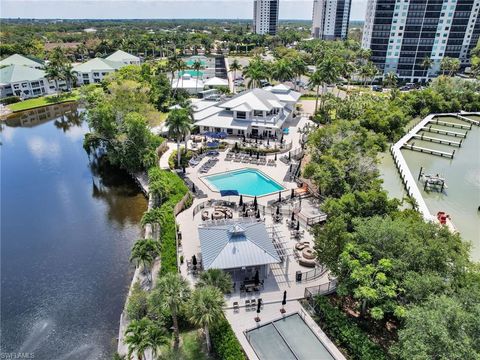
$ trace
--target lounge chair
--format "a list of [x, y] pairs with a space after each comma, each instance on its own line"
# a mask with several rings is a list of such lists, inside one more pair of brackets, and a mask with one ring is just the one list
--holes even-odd
[[237, 301], [236, 300], [233, 304], [233, 308], [234, 312], [238, 312], [239, 310], [239, 305]]
[[250, 300], [245, 300], [245, 306], [247, 311], [251, 310], [250, 309]]
[[256, 308], [256, 299], [252, 299], [250, 303], [250, 305], [252, 309], [252, 310]]

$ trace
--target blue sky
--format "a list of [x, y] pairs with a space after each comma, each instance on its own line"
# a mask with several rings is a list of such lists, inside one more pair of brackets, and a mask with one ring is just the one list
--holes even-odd
[[[240, 18], [244, 19], [252, 17], [253, 9], [253, 0], [120, 0], [0, 0], [0, 17], [5, 18], [94, 18], [98, 19], [105, 18], [137, 18], [153, 19], [190, 18], [224, 18], [233, 19]], [[280, 19], [311, 19], [313, 0], [280, 0]], [[364, 20], [367, 0], [352, 0], [351, 20]]]

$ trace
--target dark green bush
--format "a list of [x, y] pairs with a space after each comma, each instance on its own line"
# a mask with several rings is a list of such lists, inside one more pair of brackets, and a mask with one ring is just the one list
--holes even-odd
[[6, 97], [0, 100], [0, 103], [4, 105], [7, 105], [19, 102], [21, 101], [21, 98], [17, 96], [9, 96], [11, 97]]
[[346, 350], [349, 359], [368, 360], [382, 360], [388, 358], [380, 346], [376, 344], [351, 320], [339, 309], [332, 305], [326, 297], [316, 297], [317, 312], [319, 316], [322, 330], [339, 346]]
[[244, 352], [230, 325], [226, 319], [222, 318], [216, 325], [211, 327], [211, 334], [212, 346], [214, 351], [219, 359], [226, 360], [239, 360], [246, 359]]

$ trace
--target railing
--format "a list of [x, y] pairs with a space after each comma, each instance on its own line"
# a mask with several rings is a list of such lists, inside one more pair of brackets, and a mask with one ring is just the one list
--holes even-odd
[[338, 281], [335, 279], [326, 283], [315, 286], [305, 288], [304, 296], [306, 300], [312, 301], [315, 296], [322, 295], [327, 295], [332, 293], [336, 291]]
[[314, 269], [301, 273], [301, 282], [307, 282], [318, 278], [323, 276], [328, 270], [325, 265], [320, 265], [322, 266], [316, 266]]

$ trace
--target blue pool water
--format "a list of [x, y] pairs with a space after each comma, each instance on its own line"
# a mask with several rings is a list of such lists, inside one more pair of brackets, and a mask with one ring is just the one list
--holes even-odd
[[259, 171], [254, 169], [242, 169], [235, 171], [231, 171], [215, 175], [207, 176], [204, 178], [211, 186], [215, 190], [219, 191], [224, 190], [237, 190], [239, 194], [250, 196], [262, 196], [283, 190], [285, 188]]

